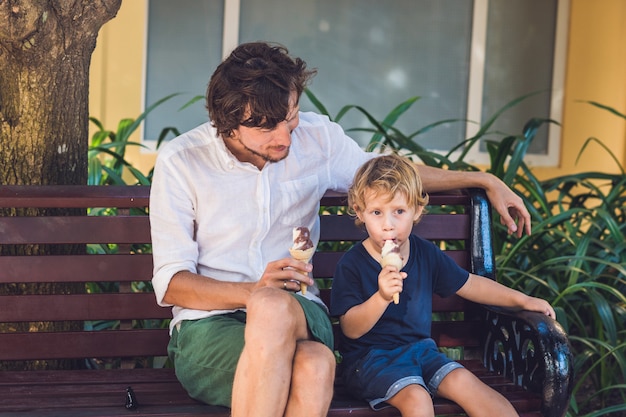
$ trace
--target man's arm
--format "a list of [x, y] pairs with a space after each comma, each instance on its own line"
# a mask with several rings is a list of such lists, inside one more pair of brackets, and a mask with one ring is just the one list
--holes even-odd
[[222, 281], [217, 280], [187, 271], [180, 271], [173, 276], [163, 299], [163, 303], [199, 310], [231, 309], [244, 308], [247, 300], [255, 283], [241, 283]]
[[300, 290], [300, 280], [310, 286], [314, 284], [312, 278], [297, 271], [304, 271], [311, 272], [312, 268], [310, 264], [294, 260], [290, 258], [286, 258], [269, 263], [260, 280], [256, 282], [237, 282], [221, 281], [187, 271], [181, 271], [175, 274], [169, 283], [163, 302], [169, 304], [197, 310], [233, 309], [246, 307], [249, 296], [255, 289], [263, 287], [272, 287], [294, 292]]
[[485, 190], [492, 205], [500, 216], [500, 222], [508, 228], [509, 234], [515, 234], [520, 238], [524, 231], [529, 235], [531, 234], [531, 220], [530, 215], [521, 198], [497, 177], [489, 173], [473, 171], [471, 172], [463, 171], [445, 170], [423, 165], [417, 165], [425, 188], [429, 192], [444, 191], [461, 188], [481, 188]]

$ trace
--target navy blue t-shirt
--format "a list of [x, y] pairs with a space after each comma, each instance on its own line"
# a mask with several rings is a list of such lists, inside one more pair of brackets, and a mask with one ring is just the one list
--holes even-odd
[[[411, 234], [410, 239], [410, 253], [408, 261], [402, 270], [408, 274], [404, 281], [399, 304], [390, 303], [383, 315], [370, 331], [358, 339], [351, 339], [342, 334], [339, 339], [339, 347], [346, 365], [360, 358], [373, 348], [382, 349], [392, 349], [430, 337], [432, 314], [432, 293], [445, 297], [455, 294], [467, 281], [469, 273], [460, 267], [448, 256], [431, 242]], [[332, 316], [338, 317], [344, 314], [351, 308], [364, 302], [378, 291], [378, 276], [381, 270], [381, 265], [369, 255], [363, 244], [359, 243], [344, 255], [337, 265], [332, 285], [330, 312]]]

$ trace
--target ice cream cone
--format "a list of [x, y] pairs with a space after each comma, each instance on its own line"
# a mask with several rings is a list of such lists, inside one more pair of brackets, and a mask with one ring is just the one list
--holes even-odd
[[[307, 263], [311, 260], [315, 251], [315, 247], [304, 250], [292, 249], [291, 247], [289, 250], [290, 254], [293, 259]], [[301, 282], [300, 285], [302, 294], [305, 295], [307, 290], [307, 285]], [[308, 275], [309, 274], [303, 271], [304, 275]]]
[[[387, 240], [385, 244], [381, 253], [382, 257], [381, 264], [383, 268], [389, 265], [394, 266], [400, 271], [403, 265], [403, 260], [399, 253], [399, 249], [396, 243], [391, 240]], [[394, 304], [399, 304], [399, 292], [392, 295]]]

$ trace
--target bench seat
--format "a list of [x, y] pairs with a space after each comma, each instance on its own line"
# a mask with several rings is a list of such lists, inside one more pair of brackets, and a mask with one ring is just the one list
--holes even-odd
[[[176, 379], [172, 368], [152, 369], [77, 370], [57, 371], [4, 371], [0, 383], [0, 391], [3, 395], [0, 405], [0, 416], [83, 416], [201, 416], [205, 415], [227, 417], [230, 411], [226, 408], [202, 404], [188, 397]], [[465, 366], [476, 373], [484, 381], [505, 394], [522, 414], [528, 416], [541, 416], [536, 411], [541, 403], [541, 397], [536, 394], [531, 402], [523, 389], [514, 385], [501, 376], [486, 372], [480, 361], [461, 361]], [[338, 386], [335, 390], [335, 395], [329, 416], [341, 416], [370, 417], [374, 415], [367, 405], [360, 401], [352, 399]], [[448, 401], [438, 400], [436, 406], [437, 415], [462, 413], [458, 406]], [[137, 406], [133, 411], [126, 408], [127, 387], [132, 387]], [[397, 410], [390, 408], [375, 413], [376, 416], [398, 416]]]

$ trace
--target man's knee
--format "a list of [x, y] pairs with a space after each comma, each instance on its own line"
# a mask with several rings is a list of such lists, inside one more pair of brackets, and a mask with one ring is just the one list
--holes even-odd
[[293, 295], [287, 292], [270, 288], [265, 288], [254, 291], [247, 306], [246, 342], [261, 343], [268, 346], [283, 346], [294, 349], [297, 340], [306, 338], [308, 333], [307, 324], [302, 308]]
[[259, 321], [267, 325], [281, 325], [286, 326], [290, 325], [292, 321], [295, 321], [294, 312], [294, 308], [297, 303], [290, 293], [272, 288], [261, 288], [253, 292], [250, 297], [246, 307], [247, 313], [247, 323], [254, 321]]
[[330, 382], [334, 381], [336, 365], [335, 357], [332, 351], [322, 343], [314, 341], [302, 341], [297, 343], [296, 353], [294, 359], [294, 377], [306, 379]]
[[248, 314], [257, 310], [262, 313], [269, 312], [279, 314], [281, 313], [281, 308], [286, 308], [287, 302], [290, 297], [290, 294], [284, 291], [275, 289], [275, 288], [264, 287], [255, 290], [251, 293], [246, 308]]

